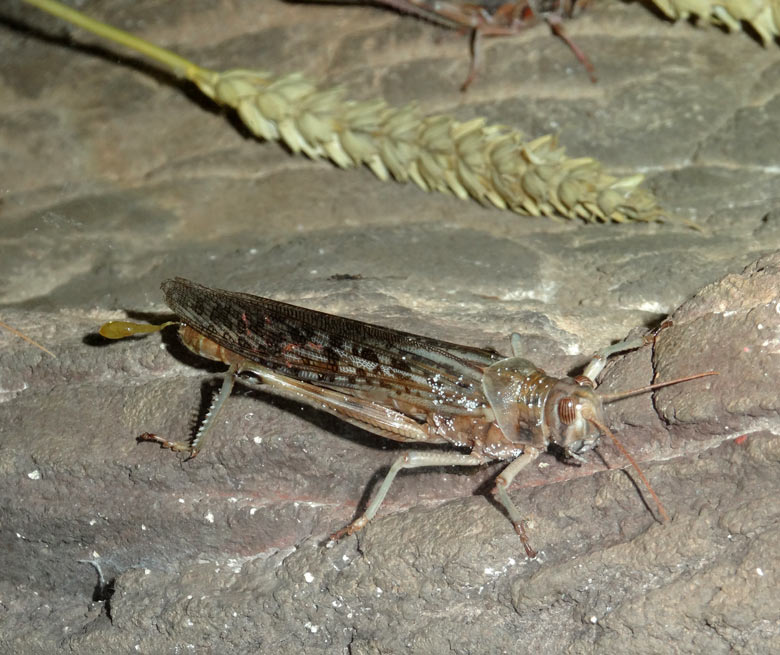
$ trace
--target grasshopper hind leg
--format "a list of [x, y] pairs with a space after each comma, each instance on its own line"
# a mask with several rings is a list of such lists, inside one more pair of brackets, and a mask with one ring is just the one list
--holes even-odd
[[219, 393], [212, 403], [199, 429], [191, 441], [169, 441], [157, 435], [150, 433], [144, 433], [138, 437], [138, 441], [152, 441], [160, 444], [162, 448], [167, 448], [175, 452], [189, 452], [189, 459], [194, 458], [201, 449], [204, 436], [213, 426], [226, 400], [231, 394], [237, 372], [238, 366], [233, 364], [226, 373]]

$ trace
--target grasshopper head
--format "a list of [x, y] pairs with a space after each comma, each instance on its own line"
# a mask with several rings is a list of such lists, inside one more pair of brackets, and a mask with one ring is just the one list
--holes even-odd
[[601, 398], [593, 389], [569, 379], [558, 380], [551, 391], [544, 408], [544, 419], [549, 431], [548, 438], [550, 442], [563, 449], [564, 456], [582, 460], [582, 454], [593, 449], [598, 443], [602, 433], [598, 425], [605, 424], [604, 412]]
[[552, 444], [563, 450], [565, 456], [580, 459], [579, 454], [592, 449], [598, 442], [602, 431], [594, 423], [605, 424], [604, 413], [601, 398], [596, 394], [587, 378], [576, 379], [568, 378], [560, 379], [547, 375], [527, 360], [520, 358], [508, 358], [495, 363], [483, 375], [483, 390], [503, 434], [514, 443], [530, 443], [541, 450]]

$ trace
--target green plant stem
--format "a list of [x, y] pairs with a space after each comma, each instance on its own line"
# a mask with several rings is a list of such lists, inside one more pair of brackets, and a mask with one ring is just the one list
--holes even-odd
[[23, 0], [23, 1], [72, 24], [102, 37], [123, 45], [152, 59], [166, 66], [175, 74], [197, 83], [214, 81], [218, 76], [216, 72], [205, 69], [178, 55], [134, 35], [91, 18], [54, 0]]

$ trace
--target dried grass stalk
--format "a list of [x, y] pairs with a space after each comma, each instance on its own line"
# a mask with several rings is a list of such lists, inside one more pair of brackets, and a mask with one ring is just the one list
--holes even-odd
[[397, 109], [382, 100], [358, 101], [346, 99], [342, 88], [321, 89], [297, 72], [280, 77], [254, 70], [211, 71], [137, 37], [90, 18], [53, 0], [25, 1], [85, 29], [147, 55], [195, 83], [210, 99], [233, 108], [253, 133], [266, 140], [281, 140], [294, 152], [301, 152], [313, 159], [327, 158], [343, 169], [366, 164], [381, 180], [413, 181], [422, 189], [444, 192], [522, 214], [579, 218], [589, 221], [664, 221], [672, 217], [661, 209], [652, 193], [640, 187], [643, 175], [618, 178], [606, 173], [598, 162], [590, 158], [568, 159], [552, 134], [528, 141], [520, 131], [500, 125], [488, 125], [481, 117], [463, 123], [445, 115], [423, 116], [414, 103]]
[[48, 354], [54, 358], [57, 356], [52, 352], [22, 332], [16, 329], [4, 322], [0, 320], [0, 328], [3, 328], [9, 331], [18, 337], [24, 340], [40, 350]]

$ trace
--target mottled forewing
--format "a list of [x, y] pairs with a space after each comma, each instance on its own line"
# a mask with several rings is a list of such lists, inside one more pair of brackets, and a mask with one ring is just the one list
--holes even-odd
[[163, 282], [162, 288], [167, 304], [185, 323], [222, 346], [252, 361], [289, 377], [327, 388], [349, 390], [352, 395], [376, 399], [393, 398], [421, 408], [460, 414], [478, 411], [485, 405], [481, 382], [484, 369], [502, 357], [494, 352], [447, 342], [312, 310], [248, 294], [208, 288], [181, 278]]

